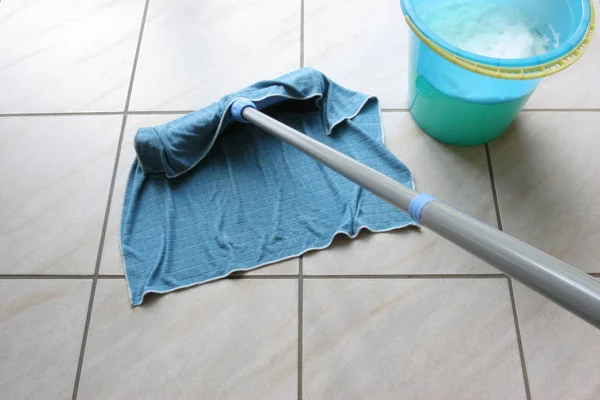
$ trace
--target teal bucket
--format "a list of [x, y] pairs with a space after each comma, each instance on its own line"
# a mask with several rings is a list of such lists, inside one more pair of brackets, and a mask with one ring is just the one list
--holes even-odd
[[[429, 4], [454, 3], [458, 0], [401, 0], [402, 9], [411, 30], [409, 40], [409, 110], [416, 123], [429, 135], [443, 142], [466, 146], [478, 145], [492, 141], [504, 133], [530, 97], [541, 78], [560, 71], [575, 62], [587, 48], [594, 28], [594, 15], [593, 4], [588, 0], [548, 0], [512, 1], [534, 26], [540, 36], [553, 37], [556, 42], [555, 48], [538, 56], [523, 58], [493, 58], [469, 52], [448, 43], [427, 27], [419, 15], [420, 10], [426, 10]], [[496, 1], [505, 6], [512, 2], [504, 0], [482, 0], [488, 3]]]

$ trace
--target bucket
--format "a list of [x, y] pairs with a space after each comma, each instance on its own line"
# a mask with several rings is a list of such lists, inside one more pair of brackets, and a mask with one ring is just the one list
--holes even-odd
[[[527, 101], [542, 78], [563, 70], [578, 60], [588, 47], [594, 30], [594, 8], [591, 0], [401, 0], [401, 6], [407, 23], [411, 29], [409, 39], [409, 109], [414, 120], [429, 135], [443, 142], [465, 146], [478, 145], [492, 141], [504, 133]], [[538, 55], [521, 58], [497, 58], [462, 49], [448, 42], [430, 28], [426, 22], [427, 13], [433, 6], [462, 7], [472, 5], [477, 1], [486, 7], [496, 4], [504, 9], [511, 7], [528, 21], [531, 31], [553, 47], [544, 50]]]

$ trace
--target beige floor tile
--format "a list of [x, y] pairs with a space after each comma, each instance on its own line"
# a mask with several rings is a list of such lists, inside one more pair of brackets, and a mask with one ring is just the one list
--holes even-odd
[[391, 280], [325, 279], [327, 280], [304, 280], [303, 391], [306, 399], [525, 399], [524, 386], [507, 281], [503, 279]]
[[2, 93], [0, 97], [0, 113], [13, 113], [83, 111], [122, 111], [125, 104], [145, 2], [144, 0], [130, 0], [111, 2], [98, 0], [86, 1], [69, 0], [23, 1], [2, 1], [0, 9], [0, 86]]
[[297, 302], [298, 296], [296, 280], [225, 280], [151, 299], [142, 307], [130, 308], [123, 280], [101, 280], [97, 288], [79, 391], [79, 399], [166, 399], [292, 399], [297, 398]]
[[[159, 125], [175, 119], [180, 115], [131, 115], [128, 119], [122, 143], [119, 162], [107, 226], [100, 269], [100, 274], [124, 274], [124, 268], [119, 243], [119, 237], [120, 221], [124, 196], [131, 165], [135, 156], [135, 150], [133, 146], [135, 134], [139, 128]], [[260, 268], [240, 275], [277, 275], [281, 274], [288, 275], [298, 274], [299, 266], [299, 258], [294, 258]]]
[[17, 274], [48, 273], [90, 274], [94, 271], [122, 120], [122, 116], [65, 116], [55, 117], [0, 118], [0, 254], [0, 273]]
[[[543, 79], [527, 104], [525, 108], [542, 109], [554, 108], [565, 109], [600, 109], [600, 91], [596, 90], [600, 87], [600, 76], [597, 72], [600, 61], [600, 36], [596, 31], [591, 45], [581, 59], [564, 71]], [[593, 0], [596, 10], [600, 10], [600, 0]]]
[[305, 0], [304, 47], [305, 65], [319, 69], [336, 82], [350, 89], [378, 96], [383, 108], [407, 108], [408, 95], [407, 90], [408, 80], [407, 75], [408, 61], [408, 28], [403, 18], [399, 0], [362, 1], [358, 0]]
[[600, 160], [597, 156], [597, 151], [600, 147], [600, 137], [597, 130], [600, 125], [600, 112], [526, 112], [521, 115], [508, 133], [490, 146], [500, 208], [505, 231], [576, 267], [589, 272], [600, 272], [600, 248], [598, 244], [600, 240]]
[[68, 399], [72, 396], [90, 292], [91, 281], [75, 280], [11, 280], [0, 280], [0, 393], [3, 400], [39, 399]]
[[585, 399], [592, 400], [600, 398], [600, 381], [598, 373], [600, 369], [600, 331], [519, 283], [515, 283], [515, 296], [531, 393], [533, 400], [560, 400], [565, 399], [574, 400]]
[[[429, 137], [418, 128], [408, 112], [383, 113], [386, 146], [393, 152], [410, 168], [416, 183], [417, 190], [431, 194], [470, 215], [491, 225], [496, 226], [495, 212], [484, 146], [467, 148], [445, 145]], [[493, 268], [449, 242], [426, 229], [408, 228], [400, 231], [373, 234], [363, 233], [353, 240], [343, 237], [336, 239], [335, 244], [327, 250], [310, 253], [304, 258], [304, 273], [309, 274], [401, 274], [498, 273]]]
[[258, 80], [275, 78], [300, 67], [300, 1], [263, 0], [251, 2], [241, 2], [233, 0], [218, 1], [170, 0], [154, 0], [150, 2], [131, 103], [131, 109], [140, 110], [173, 109], [188, 110], [201, 108], [217, 100], [224, 95], [241, 89]]

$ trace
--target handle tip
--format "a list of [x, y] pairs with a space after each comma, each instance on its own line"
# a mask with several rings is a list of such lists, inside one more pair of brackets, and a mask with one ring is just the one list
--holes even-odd
[[256, 108], [255, 104], [250, 100], [246, 98], [237, 98], [232, 102], [231, 107], [231, 115], [234, 120], [240, 122], [245, 123], [249, 122], [243, 117], [242, 113], [245, 108], [248, 107]]

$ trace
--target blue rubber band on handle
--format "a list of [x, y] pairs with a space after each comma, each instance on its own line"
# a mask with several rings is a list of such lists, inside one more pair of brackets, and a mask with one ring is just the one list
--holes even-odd
[[412, 199], [408, 207], [408, 213], [411, 218], [415, 221], [420, 224], [421, 222], [421, 214], [422, 210], [429, 202], [433, 200], [437, 200], [436, 198], [430, 195], [425, 193], [421, 193]]
[[231, 105], [231, 113], [233, 120], [240, 122], [245, 123], [249, 122], [245, 120], [242, 115], [242, 111], [247, 107], [251, 107], [256, 109], [255, 103], [246, 98], [237, 98]]

